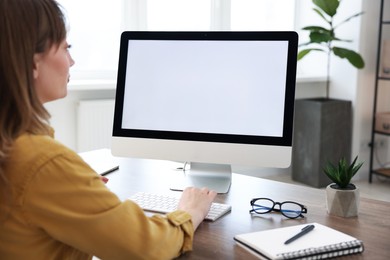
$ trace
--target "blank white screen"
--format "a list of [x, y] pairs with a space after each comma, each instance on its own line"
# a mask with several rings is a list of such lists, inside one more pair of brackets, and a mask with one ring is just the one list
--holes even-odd
[[132, 129], [156, 130], [207, 133], [214, 133], [281, 137], [283, 133], [283, 124], [288, 41], [215, 41], [129, 40], [123, 112], [122, 128]]

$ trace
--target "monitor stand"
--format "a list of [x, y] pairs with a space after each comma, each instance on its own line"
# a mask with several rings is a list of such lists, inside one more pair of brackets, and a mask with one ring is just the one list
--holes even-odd
[[232, 173], [230, 165], [220, 164], [194, 163], [191, 162], [190, 165], [191, 165], [190, 170], [183, 170], [183, 172], [180, 176], [176, 176], [171, 186], [171, 190], [177, 190], [181, 191], [188, 187], [194, 187], [201, 188], [206, 187], [219, 193], [228, 193], [231, 183], [231, 179]]

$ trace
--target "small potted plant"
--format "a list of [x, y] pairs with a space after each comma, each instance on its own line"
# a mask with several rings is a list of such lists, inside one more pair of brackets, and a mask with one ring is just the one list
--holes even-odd
[[333, 182], [326, 187], [327, 204], [327, 209], [329, 214], [335, 215], [343, 217], [354, 217], [358, 215], [359, 201], [359, 190], [351, 181], [352, 177], [356, 174], [363, 164], [363, 162], [357, 163], [358, 156], [357, 155], [351, 164], [347, 163], [345, 158], [340, 159], [337, 166], [336, 166], [329, 162], [325, 167], [324, 170], [325, 173]]

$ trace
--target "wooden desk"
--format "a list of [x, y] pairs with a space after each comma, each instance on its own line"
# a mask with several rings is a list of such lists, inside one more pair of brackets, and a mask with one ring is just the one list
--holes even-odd
[[[318, 222], [356, 237], [364, 242], [365, 251], [361, 254], [344, 257], [343, 259], [388, 259], [390, 255], [390, 203], [362, 198], [358, 218], [342, 218], [328, 215], [326, 211], [325, 190], [315, 189], [236, 174], [233, 174], [232, 185], [228, 194], [217, 196], [216, 201], [232, 205], [232, 212], [215, 222], [203, 222], [196, 232], [194, 242], [194, 251], [181, 257], [183, 259], [255, 259], [255, 257], [239, 246], [235, 244], [233, 237], [237, 234], [313, 222]], [[123, 200], [139, 191], [163, 193], [175, 193], [169, 190], [169, 179], [182, 172], [175, 169], [182, 164], [170, 162], [130, 159], [120, 159], [120, 169], [106, 176], [110, 179], [107, 186]], [[256, 197], [268, 197], [276, 201], [292, 200], [304, 204], [308, 209], [305, 219], [288, 219], [277, 213], [271, 213], [259, 216], [254, 216], [249, 213], [250, 207], [249, 201]]]

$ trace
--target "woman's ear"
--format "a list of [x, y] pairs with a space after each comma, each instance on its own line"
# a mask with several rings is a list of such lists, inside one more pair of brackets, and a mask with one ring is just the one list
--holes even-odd
[[33, 61], [33, 78], [36, 79], [39, 77], [39, 65], [40, 67], [41, 54], [34, 54]]

